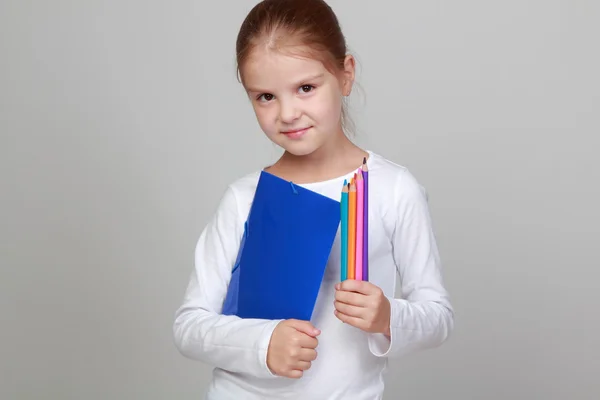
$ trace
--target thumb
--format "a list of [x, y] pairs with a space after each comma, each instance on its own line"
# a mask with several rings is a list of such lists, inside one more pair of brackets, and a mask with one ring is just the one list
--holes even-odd
[[301, 332], [313, 337], [317, 336], [322, 332], [316, 328], [308, 321], [292, 319], [288, 320], [288, 325]]

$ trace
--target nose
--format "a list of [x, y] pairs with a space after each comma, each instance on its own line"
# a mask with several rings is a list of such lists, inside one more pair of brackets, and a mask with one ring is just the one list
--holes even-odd
[[300, 117], [301, 113], [299, 108], [294, 99], [287, 99], [283, 100], [280, 100], [280, 119], [282, 123], [288, 124], [292, 123]]

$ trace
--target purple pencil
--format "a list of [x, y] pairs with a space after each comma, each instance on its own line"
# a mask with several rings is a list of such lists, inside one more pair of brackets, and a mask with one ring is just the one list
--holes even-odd
[[368, 260], [368, 192], [369, 194], [368, 187], [368, 165], [367, 167], [366, 156], [363, 160], [362, 170], [364, 190], [363, 188], [364, 197], [363, 204], [363, 259], [362, 265], [363, 271], [362, 278], [365, 282], [369, 280], [368, 273], [369, 269]]

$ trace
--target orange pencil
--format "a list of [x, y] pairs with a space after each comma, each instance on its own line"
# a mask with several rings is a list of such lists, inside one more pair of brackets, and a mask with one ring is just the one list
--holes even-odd
[[357, 202], [356, 195], [357, 195], [355, 178], [352, 178], [349, 188], [348, 203], [348, 255], [347, 274], [347, 278], [353, 280], [357, 277], [355, 273], [356, 267], [356, 200]]

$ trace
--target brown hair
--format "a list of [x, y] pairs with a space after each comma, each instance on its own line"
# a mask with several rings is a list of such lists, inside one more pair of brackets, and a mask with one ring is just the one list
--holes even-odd
[[[311, 52], [305, 55], [320, 60], [329, 71], [335, 75], [342, 71], [347, 53], [346, 41], [340, 27], [338, 19], [329, 5], [323, 0], [263, 0], [254, 7], [245, 18], [238, 33], [236, 44], [236, 52], [238, 79], [243, 84], [243, 67], [253, 48], [261, 44], [281, 52], [285, 46], [287, 49], [302, 46]], [[347, 115], [345, 100], [342, 112], [344, 126], [352, 124]]]

